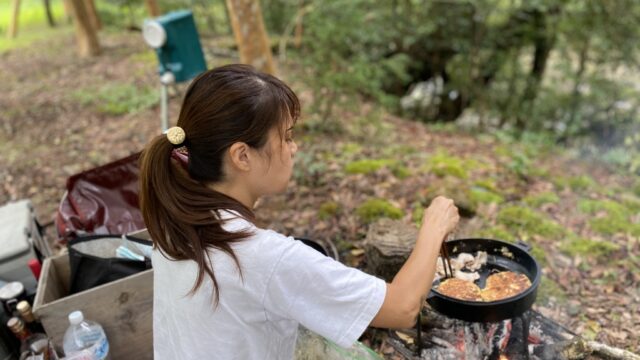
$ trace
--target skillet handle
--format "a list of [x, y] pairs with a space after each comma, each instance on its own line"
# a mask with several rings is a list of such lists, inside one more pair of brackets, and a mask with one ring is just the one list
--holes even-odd
[[517, 239], [515, 245], [521, 248], [528, 253], [530, 253], [532, 249], [532, 245], [529, 244], [519, 239]]

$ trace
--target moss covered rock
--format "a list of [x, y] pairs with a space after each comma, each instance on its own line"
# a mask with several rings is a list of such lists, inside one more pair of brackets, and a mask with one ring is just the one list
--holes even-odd
[[556, 223], [545, 216], [525, 206], [510, 205], [502, 208], [497, 215], [498, 222], [506, 227], [510, 231], [514, 232], [520, 236], [525, 235], [527, 236], [538, 235], [542, 237], [553, 239], [558, 239], [564, 236], [566, 232], [563, 228]]
[[545, 204], [555, 204], [560, 201], [559, 197], [553, 192], [543, 192], [541, 193], [527, 196], [522, 200], [528, 205], [537, 208]]
[[393, 161], [386, 159], [368, 159], [364, 160], [361, 160], [348, 163], [345, 167], [345, 172], [351, 174], [367, 174], [372, 173], [376, 171], [385, 166], [389, 165], [393, 163]]
[[357, 215], [366, 223], [370, 223], [378, 219], [382, 218], [386, 218], [397, 219], [402, 218], [403, 214], [402, 210], [394, 206], [386, 200], [380, 199], [370, 199], [364, 203], [359, 206], [356, 210]]
[[333, 201], [329, 201], [320, 205], [318, 212], [318, 216], [321, 220], [325, 220], [330, 218], [338, 214], [341, 210], [340, 206], [337, 202]]
[[614, 243], [605, 241], [597, 241], [589, 239], [575, 237], [561, 243], [560, 248], [561, 251], [571, 256], [577, 256], [577, 255], [590, 257], [603, 258], [614, 252], [619, 250], [620, 246]]
[[429, 171], [440, 177], [451, 176], [463, 179], [468, 178], [467, 165], [464, 160], [458, 157], [452, 156], [444, 152], [438, 152], [429, 158], [424, 168], [427, 171]]

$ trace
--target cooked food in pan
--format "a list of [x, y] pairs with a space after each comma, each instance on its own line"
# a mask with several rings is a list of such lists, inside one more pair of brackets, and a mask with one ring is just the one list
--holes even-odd
[[500, 300], [520, 294], [530, 287], [531, 283], [527, 276], [523, 274], [509, 271], [505, 271], [490, 275], [487, 279], [485, 288], [481, 289], [473, 282], [455, 278], [447, 279], [441, 283], [436, 290], [440, 293], [447, 296], [462, 300], [473, 301], [483, 301], [487, 302]]
[[463, 300], [474, 301], [483, 301], [481, 294], [481, 289], [474, 283], [469, 281], [463, 280], [456, 278], [450, 278], [442, 282], [437, 289], [441, 294]]
[[490, 275], [487, 279], [486, 286], [482, 291], [482, 297], [484, 301], [495, 301], [511, 297], [521, 293], [531, 286], [531, 282], [526, 275], [509, 271], [505, 271]]

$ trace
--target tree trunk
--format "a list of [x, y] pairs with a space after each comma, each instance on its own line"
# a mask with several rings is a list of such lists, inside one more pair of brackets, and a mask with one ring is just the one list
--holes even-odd
[[251, 65], [260, 71], [272, 74], [276, 72], [269, 41], [265, 28], [260, 6], [259, 0], [227, 0], [227, 5], [232, 25], [233, 30], [240, 55], [240, 62]]
[[13, 0], [13, 11], [12, 16], [8, 30], [7, 34], [9, 38], [15, 38], [17, 34], [18, 26], [19, 15], [20, 5], [20, 0]]
[[51, 27], [55, 27], [56, 24], [55, 23], [52, 13], [50, 4], [50, 0], [43, 0], [44, 8], [45, 6], [45, 11], [47, 19], [48, 25]]
[[86, 57], [98, 55], [100, 54], [100, 47], [97, 36], [96, 31], [93, 27], [88, 17], [89, 17], [84, 0], [68, 0], [73, 14], [75, 25], [78, 48], [78, 52], [81, 57]]
[[72, 0], [62, 0], [65, 14], [65, 17], [68, 24], [72, 24], [73, 12], [70, 2]]
[[390, 283], [406, 261], [415, 245], [418, 233], [416, 228], [401, 221], [383, 218], [370, 225], [364, 244], [367, 262], [367, 272], [383, 279]]
[[559, 12], [559, 8], [554, 8], [545, 13], [536, 10], [533, 14], [533, 26], [535, 30], [534, 43], [534, 56], [530, 75], [527, 81], [527, 85], [524, 91], [522, 99], [523, 107], [522, 105], [523, 112], [516, 117], [516, 128], [520, 130], [526, 130], [526, 125], [524, 116], [530, 116], [546, 67], [547, 61], [555, 43], [556, 31], [551, 31], [549, 22], [551, 17], [555, 15]]
[[95, 5], [94, 0], [84, 0], [87, 13], [89, 20], [90, 23], [94, 30], [97, 31], [101, 29], [102, 27]]
[[151, 17], [156, 17], [160, 16], [160, 9], [157, 0], [146, 0], [144, 1], [146, 9]]

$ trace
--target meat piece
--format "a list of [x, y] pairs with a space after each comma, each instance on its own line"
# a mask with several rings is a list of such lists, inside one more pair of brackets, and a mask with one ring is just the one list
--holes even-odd
[[451, 278], [444, 281], [438, 286], [437, 291], [442, 294], [451, 297], [458, 299], [470, 301], [482, 301], [481, 290], [475, 283], [455, 278]]
[[454, 276], [455, 278], [471, 282], [474, 282], [480, 278], [480, 275], [476, 272], [465, 272], [460, 270], [456, 270]]
[[504, 299], [518, 295], [530, 287], [531, 283], [529, 279], [526, 275], [509, 271], [505, 271], [490, 275], [487, 279], [486, 286], [482, 291], [481, 295], [484, 301], [495, 301]]

